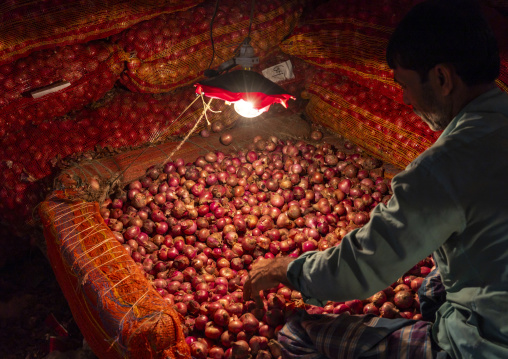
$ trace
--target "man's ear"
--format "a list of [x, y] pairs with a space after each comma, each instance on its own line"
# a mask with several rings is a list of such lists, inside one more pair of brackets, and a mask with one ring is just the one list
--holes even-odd
[[455, 84], [455, 73], [453, 67], [446, 64], [437, 64], [432, 70], [434, 73], [436, 83], [442, 96], [446, 96], [450, 94]]

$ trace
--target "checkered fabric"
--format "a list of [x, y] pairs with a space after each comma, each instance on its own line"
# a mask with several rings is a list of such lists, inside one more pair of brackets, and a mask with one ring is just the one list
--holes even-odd
[[431, 322], [410, 320], [401, 318], [395, 319], [382, 318], [371, 315], [350, 315], [346, 313], [338, 315], [328, 314], [309, 314], [302, 310], [290, 317], [285, 326], [279, 333], [278, 339], [283, 347], [284, 358], [312, 359], [339, 358], [343, 359], [366, 358], [372, 359], [377, 358], [424, 358], [429, 359], [437, 357], [437, 352], [433, 347], [430, 335]]

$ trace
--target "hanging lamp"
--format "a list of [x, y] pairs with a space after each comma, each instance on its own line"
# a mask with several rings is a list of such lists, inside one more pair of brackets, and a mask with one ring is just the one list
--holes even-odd
[[[216, 70], [209, 69], [205, 71], [204, 75], [210, 78], [195, 84], [196, 88], [196, 93], [202, 95], [212, 98], [224, 100], [228, 103], [233, 103], [236, 111], [239, 115], [249, 118], [255, 117], [269, 110], [270, 106], [275, 103], [279, 103], [287, 109], [287, 101], [291, 99], [295, 100], [295, 97], [287, 93], [284, 89], [257, 72], [250, 71], [254, 65], [259, 63], [259, 58], [255, 56], [254, 50], [250, 44], [250, 35], [254, 10], [255, 0], [252, 0], [250, 19], [249, 31], [248, 35], [240, 45], [236, 52], [236, 56], [220, 65]], [[212, 34], [213, 20], [215, 16], [215, 11], [211, 23], [210, 30], [212, 45], [213, 49], [213, 38]], [[238, 65], [242, 67], [242, 70], [228, 71]], [[210, 65], [213, 61], [213, 54], [210, 63]], [[218, 6], [218, 0], [217, 0], [216, 11]]]
[[287, 101], [290, 99], [295, 99], [295, 97], [287, 93], [284, 89], [257, 72], [245, 70], [235, 70], [201, 82], [196, 84], [196, 93], [204, 95], [211, 98], [220, 99], [233, 104], [236, 111], [239, 115], [249, 118], [255, 117], [267, 111], [273, 103], [278, 103], [287, 108]]

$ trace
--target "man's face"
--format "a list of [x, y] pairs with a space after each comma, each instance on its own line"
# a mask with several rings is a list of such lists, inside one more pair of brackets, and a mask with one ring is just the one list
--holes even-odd
[[440, 96], [436, 82], [440, 80], [432, 77], [435, 75], [429, 71], [429, 78], [423, 84], [419, 75], [416, 71], [397, 67], [394, 71], [394, 80], [401, 85], [403, 92], [403, 100], [405, 104], [412, 106], [414, 112], [434, 131], [438, 131], [442, 130], [448, 125], [452, 118], [450, 115], [450, 105], [446, 99]]

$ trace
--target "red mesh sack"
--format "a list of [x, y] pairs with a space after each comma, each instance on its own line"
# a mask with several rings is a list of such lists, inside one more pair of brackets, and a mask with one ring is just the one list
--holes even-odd
[[505, 57], [501, 59], [500, 76], [496, 82], [497, 84], [503, 91], [508, 92], [508, 57]]
[[306, 16], [305, 22], [298, 26], [290, 36], [280, 44], [281, 49], [286, 53], [300, 58], [315, 65], [338, 74], [347, 76], [361, 85], [395, 100], [402, 102], [400, 94], [400, 87], [391, 80], [393, 76], [385, 60], [385, 51], [390, 36], [396, 25], [417, 0], [388, 0], [377, 2], [363, 0], [361, 1], [330, 1], [318, 7], [313, 13]]
[[499, 78], [496, 82], [498, 86], [506, 92], [508, 92], [508, 42], [506, 39], [506, 35], [508, 32], [508, 5], [504, 5], [504, 12], [500, 1], [494, 0], [485, 0], [482, 4], [482, 8], [485, 16], [492, 28], [498, 41], [498, 44], [501, 61], [500, 72]]
[[2, 45], [0, 49], [0, 64], [7, 63], [26, 56], [33, 51], [80, 43], [85, 43], [93, 40], [102, 39], [122, 31], [139, 22], [152, 18], [161, 14], [183, 10], [196, 5], [203, 0], [165, 0], [161, 1], [141, 0], [115, 0], [111, 1], [91, 0], [50, 0], [40, 1], [18, 0], [8, 0], [0, 2], [0, 35]]
[[210, 105], [212, 111], [208, 111], [205, 118], [200, 119], [204, 106], [203, 101], [208, 103], [209, 99], [197, 97], [193, 85], [164, 94], [141, 94], [119, 89], [115, 89], [109, 92], [99, 101], [75, 114], [44, 121], [37, 126], [31, 124], [23, 126], [20, 131], [10, 133], [3, 138], [0, 150], [0, 215], [14, 227], [21, 230], [25, 228], [27, 223], [31, 223], [33, 209], [41, 200], [41, 194], [47, 178], [61, 167], [85, 156], [90, 159], [100, 156], [115, 154], [132, 148], [163, 141], [173, 137], [184, 137], [193, 130], [196, 134], [210, 123], [220, 120], [226, 127], [231, 125], [239, 118], [232, 106], [228, 106], [222, 101], [213, 101]]
[[[305, 20], [300, 24], [288, 38], [281, 43], [280, 47], [286, 53], [300, 58], [322, 68], [348, 77], [359, 84], [403, 104], [400, 86], [392, 81], [393, 75], [385, 60], [385, 53], [389, 38], [396, 25], [402, 18], [419, 0], [387, 0], [375, 2], [366, 0], [358, 1], [343, 1], [333, 0], [317, 7], [314, 11], [305, 16]], [[508, 58], [508, 44], [505, 39], [508, 28], [508, 18], [503, 15], [499, 2], [495, 0], [487, 0], [482, 3], [482, 8], [498, 39], [502, 59]], [[502, 66], [502, 70], [498, 85], [505, 89], [507, 82], [505, 72], [506, 66]]]
[[306, 113], [313, 122], [323, 125], [344, 136], [362, 147], [376, 157], [401, 168], [406, 166], [437, 139], [439, 133], [434, 132], [417, 116], [413, 113], [410, 107], [403, 105], [367, 88], [363, 87], [346, 77], [325, 71], [318, 71], [307, 89], [310, 95], [310, 101], [306, 108]]
[[[86, 105], [103, 97], [105, 93], [112, 89], [124, 67], [125, 53], [116, 46], [100, 41], [83, 44], [79, 44], [38, 51], [11, 63], [0, 66], [0, 137], [18, 130], [26, 124], [38, 125], [45, 120], [63, 116], [72, 111], [79, 110]], [[57, 87], [55, 91], [37, 96], [38, 92], [56, 84], [63, 85], [61, 89]]]
[[[249, 32], [251, 1], [238, 1], [229, 0], [219, 2], [219, 7], [215, 13], [215, 2], [207, 2], [186, 11], [173, 14], [164, 14], [150, 20], [140, 23], [112, 38], [128, 52], [135, 52], [135, 56], [128, 64], [129, 70], [122, 74], [121, 82], [132, 91], [157, 93], [169, 91], [181, 86], [193, 83], [203, 78], [203, 72], [209, 67], [214, 68], [234, 56], [236, 50]], [[251, 43], [258, 57], [263, 58], [269, 50], [279, 45], [283, 38], [291, 32], [300, 17], [302, 9], [302, 0], [283, 1], [264, 0], [255, 2], [254, 17], [252, 22]], [[213, 49], [209, 28], [214, 12], [213, 31]]]
[[100, 215], [98, 203], [76, 199], [76, 193], [72, 191], [56, 191], [41, 204], [39, 211], [43, 224], [48, 256], [58, 282], [73, 314], [73, 316], [83, 335], [96, 355], [101, 358], [170, 358], [177, 359], [190, 358], [190, 350], [185, 341], [181, 323], [181, 316], [158, 293], [146, 278], [143, 272], [113, 235]]

